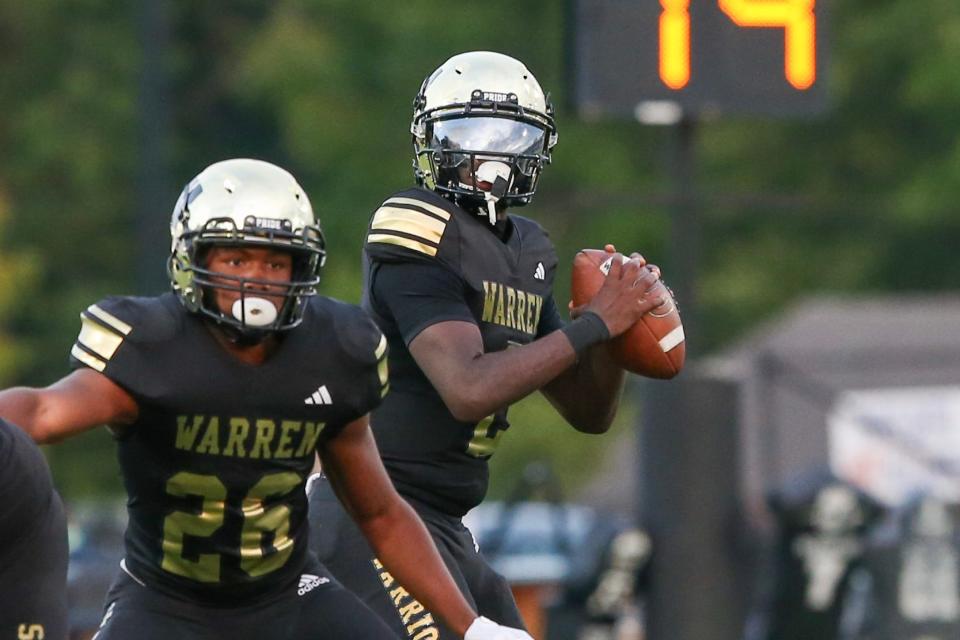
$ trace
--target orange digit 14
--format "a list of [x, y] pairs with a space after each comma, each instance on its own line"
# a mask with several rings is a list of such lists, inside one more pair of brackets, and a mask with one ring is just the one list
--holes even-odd
[[[785, 29], [785, 75], [789, 83], [798, 90], [810, 89], [816, 78], [816, 19], [814, 14], [815, 0], [718, 0], [719, 7], [736, 24], [741, 27], [781, 28]], [[660, 46], [659, 73], [665, 85], [674, 90], [683, 89], [690, 81], [690, 0], [659, 0], [662, 7], [659, 24]]]

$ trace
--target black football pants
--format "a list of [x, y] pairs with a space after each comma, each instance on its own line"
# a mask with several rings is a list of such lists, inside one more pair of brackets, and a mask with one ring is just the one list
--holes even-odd
[[214, 607], [178, 599], [145, 586], [122, 571], [108, 594], [102, 624], [94, 640], [379, 640], [383, 639], [396, 640], [397, 636], [354, 595], [345, 589], [314, 561], [307, 565], [299, 583], [250, 605], [241, 607]]
[[[321, 476], [311, 481], [309, 491], [310, 549], [344, 586], [356, 594], [402, 637], [412, 640], [459, 640], [459, 636], [449, 630], [400, 585], [378, 561], [362, 534], [340, 504], [326, 478]], [[489, 566], [477, 549], [472, 535], [458, 518], [414, 505], [432, 537], [444, 562], [467, 601], [482, 615], [498, 623], [517, 628], [525, 628], [507, 581]]]

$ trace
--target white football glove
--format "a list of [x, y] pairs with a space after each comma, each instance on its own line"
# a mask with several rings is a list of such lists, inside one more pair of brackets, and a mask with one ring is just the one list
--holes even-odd
[[534, 640], [527, 632], [519, 629], [503, 626], [496, 623], [491, 620], [481, 616], [475, 619], [466, 632], [464, 636], [464, 640]]

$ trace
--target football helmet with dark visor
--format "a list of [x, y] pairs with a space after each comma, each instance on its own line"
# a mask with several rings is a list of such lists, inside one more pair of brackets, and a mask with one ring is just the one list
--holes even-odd
[[552, 148], [558, 140], [553, 118], [553, 108], [534, 77], [522, 63], [508, 56], [491, 52], [470, 52], [455, 56], [446, 62], [425, 80], [417, 97], [411, 129], [415, 154], [415, 173], [419, 184], [451, 198], [464, 208], [489, 217], [492, 225], [496, 220], [496, 211], [511, 206], [521, 206], [530, 202], [535, 192], [542, 167], [550, 162]]

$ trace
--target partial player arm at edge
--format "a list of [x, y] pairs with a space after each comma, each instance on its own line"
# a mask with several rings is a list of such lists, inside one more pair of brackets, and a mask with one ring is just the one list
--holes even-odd
[[364, 416], [348, 425], [319, 450], [323, 469], [344, 506], [356, 522], [379, 558], [394, 577], [422, 604], [434, 614], [440, 616], [449, 627], [462, 636], [477, 616], [460, 592], [445, 566], [427, 530], [416, 513], [395, 490], [381, 462], [369, 425], [368, 417]]
[[71, 436], [104, 424], [129, 424], [135, 420], [139, 412], [138, 404], [128, 393], [105, 376], [90, 369], [78, 369], [50, 386], [43, 388], [16, 387], [0, 391], [0, 416], [17, 425], [30, 435], [33, 440], [41, 444], [55, 443]]

